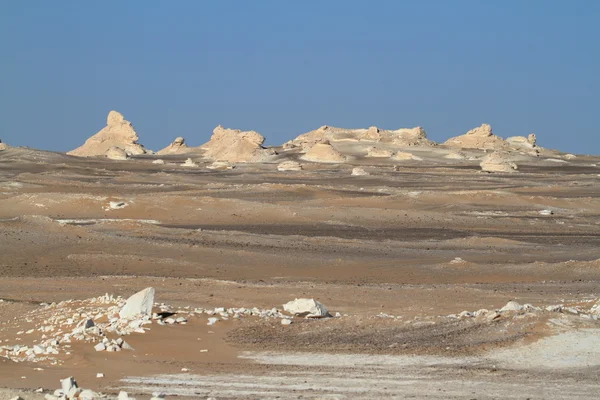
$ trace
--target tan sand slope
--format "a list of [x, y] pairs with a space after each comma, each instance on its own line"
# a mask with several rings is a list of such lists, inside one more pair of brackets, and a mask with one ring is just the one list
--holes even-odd
[[125, 120], [122, 114], [116, 111], [110, 111], [107, 118], [107, 126], [91, 137], [80, 147], [69, 152], [66, 154], [77, 156], [87, 157], [104, 155], [112, 147], [118, 147], [124, 150], [128, 155], [136, 155], [148, 153], [142, 145], [138, 143], [139, 138], [131, 122]]
[[265, 140], [264, 136], [255, 131], [244, 131], [233, 129], [227, 129], [219, 125], [214, 130], [209, 142], [201, 146], [201, 149], [205, 150], [204, 157], [214, 160], [220, 161], [237, 162], [256, 162], [265, 160], [273, 153], [269, 150], [265, 149], [262, 145]]

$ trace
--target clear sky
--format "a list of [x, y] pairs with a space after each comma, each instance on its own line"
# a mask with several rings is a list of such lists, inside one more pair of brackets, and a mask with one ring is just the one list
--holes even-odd
[[600, 0], [522, 0], [258, 1], [105, 1], [50, 1], [0, 0], [0, 139], [8, 144], [63, 151], [75, 148], [103, 127], [109, 110], [118, 110], [136, 126], [142, 144], [156, 151], [182, 135], [191, 146], [207, 141], [216, 125], [245, 130], [255, 129], [267, 137], [267, 144], [278, 144], [325, 124], [353, 128], [375, 125], [386, 130], [423, 125], [431, 139], [441, 141], [488, 122], [501, 137], [537, 133], [539, 145], [577, 153], [600, 154]]

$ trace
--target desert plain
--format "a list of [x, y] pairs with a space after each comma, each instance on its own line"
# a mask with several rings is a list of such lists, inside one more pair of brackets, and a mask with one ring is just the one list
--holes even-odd
[[[0, 151], [0, 383], [0, 398], [51, 399], [63, 378], [74, 377], [79, 386], [110, 399], [125, 391], [130, 398], [169, 397], [215, 399], [369, 399], [392, 398], [467, 399], [596, 399], [600, 390], [600, 156], [568, 154], [538, 146], [535, 136], [501, 139], [485, 125], [440, 145], [430, 141], [420, 127], [387, 132], [376, 128], [349, 130], [325, 126], [280, 146], [265, 147], [260, 133], [216, 128], [212, 140], [200, 148], [188, 147], [182, 137], [157, 153], [145, 150], [128, 120], [112, 112], [104, 129], [70, 154], [3, 145]], [[155, 291], [152, 316], [123, 332], [112, 329], [120, 323], [114, 315], [130, 296], [151, 286]], [[283, 310], [285, 302], [313, 298], [327, 307], [328, 317], [307, 318]], [[98, 350], [105, 337], [112, 342], [120, 337], [130, 348]]]

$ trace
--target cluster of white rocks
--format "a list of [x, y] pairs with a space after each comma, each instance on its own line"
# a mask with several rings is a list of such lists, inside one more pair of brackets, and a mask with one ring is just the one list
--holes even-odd
[[[175, 308], [163, 303], [154, 303], [155, 288], [147, 288], [126, 299], [107, 294], [96, 298], [84, 300], [67, 300], [59, 303], [43, 304], [41, 308], [24, 315], [24, 322], [41, 324], [36, 328], [25, 331], [19, 331], [15, 340], [19, 341], [36, 332], [41, 339], [32, 339], [33, 344], [4, 344], [0, 346], [0, 355], [17, 362], [27, 361], [32, 362], [49, 361], [52, 365], [63, 364], [57, 355], [62, 354], [69, 355], [73, 341], [91, 343], [96, 351], [118, 352], [124, 350], [135, 350], [122, 336], [147, 333], [153, 323], [162, 326], [187, 324], [189, 319], [204, 315], [208, 317], [206, 325], [213, 325], [220, 321], [250, 317], [281, 319], [283, 324], [290, 324], [293, 317], [320, 318], [330, 316], [326, 307], [313, 299], [297, 299], [282, 306], [287, 314], [276, 308], [266, 309], [254, 308], [193, 308], [189, 306], [181, 308]], [[160, 311], [153, 313], [154, 307]]]
[[600, 299], [593, 299], [585, 301], [587, 303], [596, 302], [591, 308], [587, 308], [581, 305], [571, 305], [571, 306], [563, 304], [546, 306], [545, 308], [534, 306], [530, 304], [521, 304], [515, 301], [510, 301], [500, 309], [491, 311], [486, 309], [482, 309], [472, 312], [464, 311], [457, 315], [455, 314], [448, 315], [449, 318], [468, 318], [484, 316], [489, 320], [493, 320], [499, 318], [506, 313], [517, 312], [521, 313], [536, 312], [541, 312], [545, 311], [550, 312], [567, 313], [579, 316], [586, 319], [595, 320], [600, 319]]
[[[521, 304], [515, 301], [509, 301], [506, 305], [499, 309], [494, 310], [482, 309], [475, 311], [463, 311], [459, 313], [436, 317], [429, 316], [425, 319], [433, 319], [437, 318], [448, 319], [461, 319], [478, 318], [493, 321], [504, 317], [530, 313], [537, 313], [548, 312], [563, 313], [573, 315], [577, 315], [583, 319], [594, 320], [600, 320], [600, 299], [592, 299], [580, 302], [584, 304], [572, 305], [565, 304], [551, 305], [544, 307], [538, 307], [531, 304]], [[374, 317], [379, 318], [383, 318], [400, 320], [405, 316], [396, 316], [381, 312]], [[594, 303], [590, 308], [589, 303]], [[415, 317], [416, 320], [421, 317]], [[410, 321], [405, 322], [410, 324]], [[585, 304], [588, 304], [587, 308]]]
[[[134, 398], [129, 396], [127, 392], [123, 391], [120, 391], [117, 397], [113, 397], [87, 389], [83, 389], [79, 387], [76, 381], [72, 376], [64, 379], [60, 380], [61, 387], [53, 392], [53, 394], [45, 394], [45, 400], [91, 400], [104, 399], [109, 400], [113, 399], [120, 400], [137, 400]], [[165, 394], [158, 392], [154, 392], [149, 400], [159, 400], [165, 398]]]

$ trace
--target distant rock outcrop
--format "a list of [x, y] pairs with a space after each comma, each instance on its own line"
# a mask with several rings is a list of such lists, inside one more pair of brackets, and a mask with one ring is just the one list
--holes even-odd
[[8, 148], [8, 145], [7, 145], [0, 140], [0, 151], [5, 150]]
[[507, 144], [503, 139], [493, 134], [492, 127], [488, 124], [482, 124], [481, 126], [473, 129], [464, 134], [447, 140], [444, 145], [452, 147], [479, 149], [503, 149]]
[[421, 127], [415, 127], [413, 128], [404, 128], [392, 131], [389, 131], [391, 136], [392, 142], [393, 144], [401, 147], [422, 146], [434, 146], [438, 144], [428, 139], [425, 130]]
[[507, 144], [513, 149], [527, 152], [528, 154], [537, 156], [540, 152], [540, 148], [536, 144], [537, 142], [536, 135], [532, 133], [526, 137], [522, 136], [518, 136], [510, 137], [506, 139]]
[[258, 162], [267, 160], [272, 152], [262, 146], [265, 140], [263, 136], [257, 132], [253, 131], [245, 131], [230, 129], [226, 129], [219, 125], [215, 128], [211, 137], [210, 141], [201, 146], [201, 149], [205, 150], [203, 156], [216, 161], [241, 162]]
[[189, 151], [189, 147], [185, 144], [185, 141], [183, 137], [177, 137], [170, 145], [163, 149], [157, 152], [157, 154], [161, 155], [166, 154], [176, 154], [185, 153]]
[[368, 129], [349, 129], [333, 127], [325, 125], [313, 131], [303, 134], [283, 145], [287, 148], [299, 147], [306, 151], [316, 144], [323, 141], [360, 141], [384, 143], [389, 143], [399, 147], [420, 146], [433, 146], [437, 144], [427, 138], [425, 131], [422, 127], [408, 128], [404, 128], [396, 130], [383, 130], [371, 125]]
[[107, 126], [97, 133], [89, 138], [82, 146], [67, 153], [71, 155], [84, 157], [105, 155], [110, 148], [115, 147], [123, 149], [129, 155], [136, 155], [148, 153], [142, 145], [138, 143], [139, 138], [132, 124], [128, 121], [124, 119], [123, 115], [116, 111], [110, 111], [107, 118]]
[[500, 172], [511, 173], [517, 171], [518, 167], [514, 162], [511, 162], [507, 154], [503, 152], [496, 151], [485, 156], [481, 162], [480, 165], [483, 171], [488, 172]]
[[327, 163], [340, 163], [346, 161], [346, 157], [343, 155], [332, 146], [329, 141], [324, 141], [314, 144], [301, 158], [304, 160], [316, 162]]

